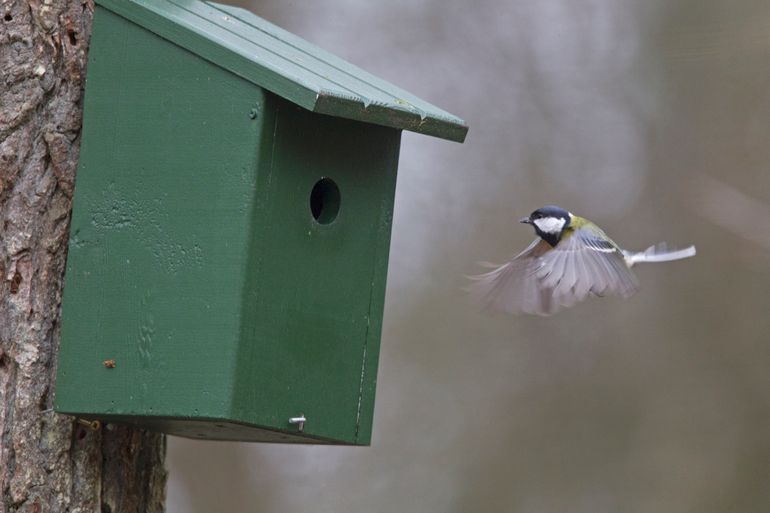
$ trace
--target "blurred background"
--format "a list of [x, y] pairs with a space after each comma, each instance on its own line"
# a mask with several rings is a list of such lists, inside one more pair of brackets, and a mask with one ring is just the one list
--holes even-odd
[[[484, 511], [597, 513], [770, 512], [770, 1], [761, 0], [393, 0], [384, 3], [359, 0], [259, 0], [237, 4], [465, 119], [472, 128], [464, 145], [404, 132], [395, 213], [373, 440], [370, 448], [288, 446], [204, 442], [169, 438], [169, 513], [238, 512], [455, 512]], [[551, 318], [493, 316], [476, 312], [461, 291], [464, 274], [478, 272], [477, 260], [504, 261], [532, 241], [531, 229], [514, 221], [546, 203], [555, 203], [597, 222], [622, 246], [640, 250], [657, 241], [698, 246], [698, 256], [690, 261], [638, 268], [642, 290], [629, 300], [595, 299]]]

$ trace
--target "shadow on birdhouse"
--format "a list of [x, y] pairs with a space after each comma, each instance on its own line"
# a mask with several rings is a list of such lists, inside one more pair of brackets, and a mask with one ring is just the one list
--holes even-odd
[[65, 285], [55, 410], [87, 419], [129, 423], [175, 435], [205, 439], [366, 445], [370, 442], [393, 204], [401, 129], [405, 129], [462, 142], [468, 127], [460, 120], [331, 55], [241, 9], [200, 1], [97, 0], [88, 66], [82, 145], [76, 184]]

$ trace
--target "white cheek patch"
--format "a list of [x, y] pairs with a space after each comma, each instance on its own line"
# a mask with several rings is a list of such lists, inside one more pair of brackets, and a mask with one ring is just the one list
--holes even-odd
[[562, 218], [552, 217], [546, 217], [544, 218], [536, 219], [533, 221], [537, 227], [540, 231], [545, 233], [552, 234], [560, 233], [566, 221]]

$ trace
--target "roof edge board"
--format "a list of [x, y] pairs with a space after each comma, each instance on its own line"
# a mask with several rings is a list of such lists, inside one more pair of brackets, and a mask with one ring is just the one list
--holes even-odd
[[314, 112], [399, 129], [436, 137], [460, 143], [464, 142], [468, 130], [468, 126], [444, 121], [432, 116], [421, 117], [413, 111], [400, 110], [393, 107], [374, 103], [364, 106], [360, 101], [344, 98], [322, 91], [318, 96]]

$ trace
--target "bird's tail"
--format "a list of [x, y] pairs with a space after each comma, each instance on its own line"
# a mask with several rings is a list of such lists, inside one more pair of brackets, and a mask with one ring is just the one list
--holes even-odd
[[696, 254], [696, 250], [694, 246], [690, 246], [686, 248], [677, 250], [673, 249], [669, 249], [665, 243], [660, 243], [646, 249], [644, 252], [637, 252], [623, 251], [626, 263], [629, 268], [638, 263], [663, 262], [677, 260], [691, 257]]

